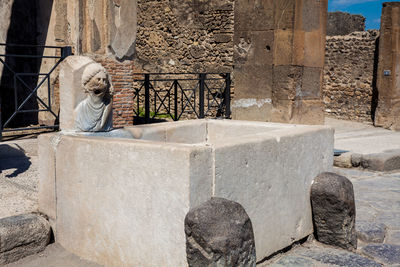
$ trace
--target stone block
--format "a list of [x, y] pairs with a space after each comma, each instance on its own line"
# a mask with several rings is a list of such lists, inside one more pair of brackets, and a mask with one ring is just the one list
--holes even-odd
[[60, 128], [63, 130], [70, 130], [75, 129], [75, 121], [74, 110], [79, 102], [83, 100], [85, 96], [82, 83], [82, 77], [85, 67], [94, 61], [87, 57], [77, 56], [70, 56], [64, 60], [61, 65], [59, 78], [60, 80]]
[[[313, 177], [326, 169], [330, 169], [333, 161], [332, 157], [333, 141], [329, 139], [333, 132], [320, 126], [305, 126], [305, 128], [290, 127], [283, 127], [278, 130], [272, 130], [264, 133], [272, 138], [262, 139], [248, 135], [234, 144], [228, 141], [215, 143], [215, 196], [229, 199], [240, 203], [249, 215], [252, 221], [255, 237], [257, 256], [257, 261], [261, 260], [266, 256], [285, 247], [289, 244], [312, 233], [311, 206], [309, 200], [310, 185]], [[320, 151], [317, 153], [309, 153], [309, 151]], [[313, 129], [313, 133], [307, 131]], [[298, 172], [301, 168], [302, 172]]]
[[275, 30], [274, 38], [273, 55], [273, 61], [275, 66], [284, 65], [291, 65], [293, 61], [293, 30], [289, 29], [285, 29], [287, 30]]
[[281, 30], [289, 29], [293, 29], [293, 27], [295, 20], [296, 1], [288, 0], [275, 0], [273, 1], [274, 5], [274, 29], [283, 29]]
[[296, 99], [309, 100], [320, 100], [321, 98], [321, 94], [323, 79], [323, 68], [305, 67], [304, 66], [303, 71], [301, 88], [300, 90], [296, 90]]
[[196, 120], [129, 127], [123, 130], [132, 133], [132, 138], [109, 134], [106, 138], [103, 133], [84, 133], [64, 134], [56, 147], [56, 162], [56, 239], [62, 246], [83, 258], [103, 264], [169, 266], [186, 266], [184, 225], [183, 221], [189, 209], [199, 205], [212, 197], [221, 197], [240, 203], [245, 209], [252, 221], [259, 260], [310, 234], [312, 230], [311, 208], [309, 200], [310, 180], [318, 174], [332, 169], [333, 129], [321, 126], [283, 125], [279, 124], [221, 120]]
[[262, 99], [271, 99], [272, 95], [272, 85], [273, 79], [272, 70], [272, 66], [266, 66], [244, 65], [237, 65], [234, 70], [235, 82], [235, 99], [249, 98]]
[[254, 98], [241, 98], [243, 99], [234, 100], [232, 106], [232, 119], [235, 120], [258, 121], [262, 121], [266, 122], [271, 120], [271, 113], [273, 108], [271, 98], [258, 99]]
[[351, 152], [347, 152], [338, 156], [334, 156], [334, 166], [344, 168], [351, 168], [353, 167], [352, 162], [352, 154]]
[[326, 40], [324, 32], [320, 31], [304, 32], [304, 55], [302, 65], [309, 67], [316, 67], [323, 68], [324, 66], [325, 48]]
[[324, 111], [325, 107], [324, 103], [320, 100], [297, 100], [293, 102], [292, 115], [290, 123], [305, 124], [324, 124]]
[[38, 171], [40, 174], [40, 179], [38, 189], [38, 201], [39, 211], [48, 216], [52, 226], [55, 230], [56, 210], [56, 183], [55, 179], [56, 167], [56, 158], [55, 151], [61, 136], [60, 134], [41, 134], [38, 138], [38, 151], [39, 159]]
[[236, 0], [234, 9], [235, 23], [234, 27], [235, 31], [261, 31], [270, 30], [274, 29], [274, 23], [273, 19], [264, 19], [267, 18], [274, 18], [274, 0], [266, 0], [260, 1], [254, 0], [246, 1], [240, 0]]
[[343, 176], [338, 175], [334, 173], [322, 173], [315, 178], [311, 188], [311, 200], [313, 217], [315, 229], [315, 235], [318, 241], [330, 245], [340, 247], [346, 249], [357, 249], [357, 239], [355, 227], [355, 221], [356, 211], [355, 207], [353, 186], [350, 180]]
[[303, 75], [303, 67], [297, 66], [283, 65], [285, 66], [275, 66], [273, 69], [273, 80], [272, 95], [274, 100], [293, 100], [296, 98], [297, 92], [301, 92]]
[[248, 65], [269, 66], [273, 64], [272, 55], [273, 55], [274, 31], [253, 31], [235, 32], [234, 37], [234, 58], [235, 64], [242, 65]]
[[299, 28], [307, 32], [318, 31], [318, 30], [326, 27], [327, 10], [328, 0], [300, 0], [296, 2], [296, 20], [294, 24], [296, 28]]
[[206, 202], [190, 210], [185, 218], [186, 249], [188, 264], [191, 267], [216, 266], [256, 266], [256, 254], [253, 230], [251, 221], [243, 207], [238, 203], [221, 198], [213, 198]]
[[39, 215], [33, 214], [24, 214], [0, 219], [0, 263], [1, 265], [13, 262], [30, 255], [43, 251], [49, 242], [50, 241], [51, 231], [48, 221]]

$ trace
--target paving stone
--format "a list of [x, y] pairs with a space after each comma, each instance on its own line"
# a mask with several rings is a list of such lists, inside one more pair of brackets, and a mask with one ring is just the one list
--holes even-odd
[[393, 230], [400, 230], [400, 211], [395, 211], [397, 212], [382, 212], [377, 215], [376, 221], [379, 222], [383, 223], [389, 228]]
[[357, 237], [362, 241], [369, 243], [382, 243], [384, 240], [386, 234], [386, 230], [387, 226], [382, 223], [378, 223], [363, 221], [356, 221], [356, 227]]
[[390, 244], [400, 245], [400, 231], [388, 231], [387, 235], [386, 235], [387, 237], [385, 241], [385, 243]]
[[294, 255], [288, 255], [290, 256], [285, 256], [276, 262], [272, 264], [264, 265], [260, 265], [263, 266], [276, 267], [287, 266], [306, 267], [315, 266], [315, 261], [314, 261], [310, 259], [301, 257]]
[[370, 206], [365, 204], [361, 204], [363, 205], [357, 205], [356, 208], [356, 223], [358, 220], [363, 221], [374, 221], [376, 217], [378, 214], [378, 212]]
[[322, 263], [336, 265], [340, 266], [363, 267], [380, 267], [380, 264], [372, 260], [357, 254], [338, 249], [334, 249], [322, 247], [314, 248], [309, 249], [303, 248], [295, 253], [304, 257], [310, 258]]
[[362, 248], [362, 252], [366, 255], [373, 258], [374, 259], [379, 262], [381, 262], [385, 264], [400, 264], [400, 245], [382, 244], [371, 244]]

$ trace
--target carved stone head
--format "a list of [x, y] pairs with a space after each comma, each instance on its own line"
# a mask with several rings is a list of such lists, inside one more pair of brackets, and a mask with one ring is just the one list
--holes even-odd
[[106, 71], [103, 66], [97, 63], [92, 63], [86, 67], [83, 73], [82, 78], [82, 84], [85, 92], [92, 96], [98, 97], [99, 98], [103, 98], [106, 93], [110, 93], [111, 95], [110, 89], [110, 85], [108, 76]]

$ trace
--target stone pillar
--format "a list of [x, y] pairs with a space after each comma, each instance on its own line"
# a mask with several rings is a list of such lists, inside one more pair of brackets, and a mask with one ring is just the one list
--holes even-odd
[[235, 94], [232, 109], [234, 119], [313, 124], [322, 124], [324, 120], [324, 109], [321, 97], [322, 76], [323, 72], [327, 13], [327, 0], [278, 0], [274, 1], [236, 0], [235, 7], [234, 62]]
[[389, 2], [383, 4], [381, 23], [379, 47], [379, 53], [377, 77], [378, 100], [378, 104], [375, 116], [375, 126], [379, 126], [390, 129], [396, 130], [400, 130], [400, 45], [400, 2]]

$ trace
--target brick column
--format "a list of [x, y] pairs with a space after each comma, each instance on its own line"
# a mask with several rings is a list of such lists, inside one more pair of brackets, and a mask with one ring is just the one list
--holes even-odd
[[236, 0], [235, 5], [234, 60], [235, 95], [232, 108], [234, 119], [313, 124], [322, 124], [324, 119], [324, 109], [321, 97], [322, 76], [323, 72], [327, 13], [327, 0], [296, 0], [258, 1]]
[[398, 2], [383, 3], [379, 47], [379, 58], [377, 76], [378, 104], [375, 116], [375, 125], [394, 130], [400, 130], [400, 45], [400, 3]]

